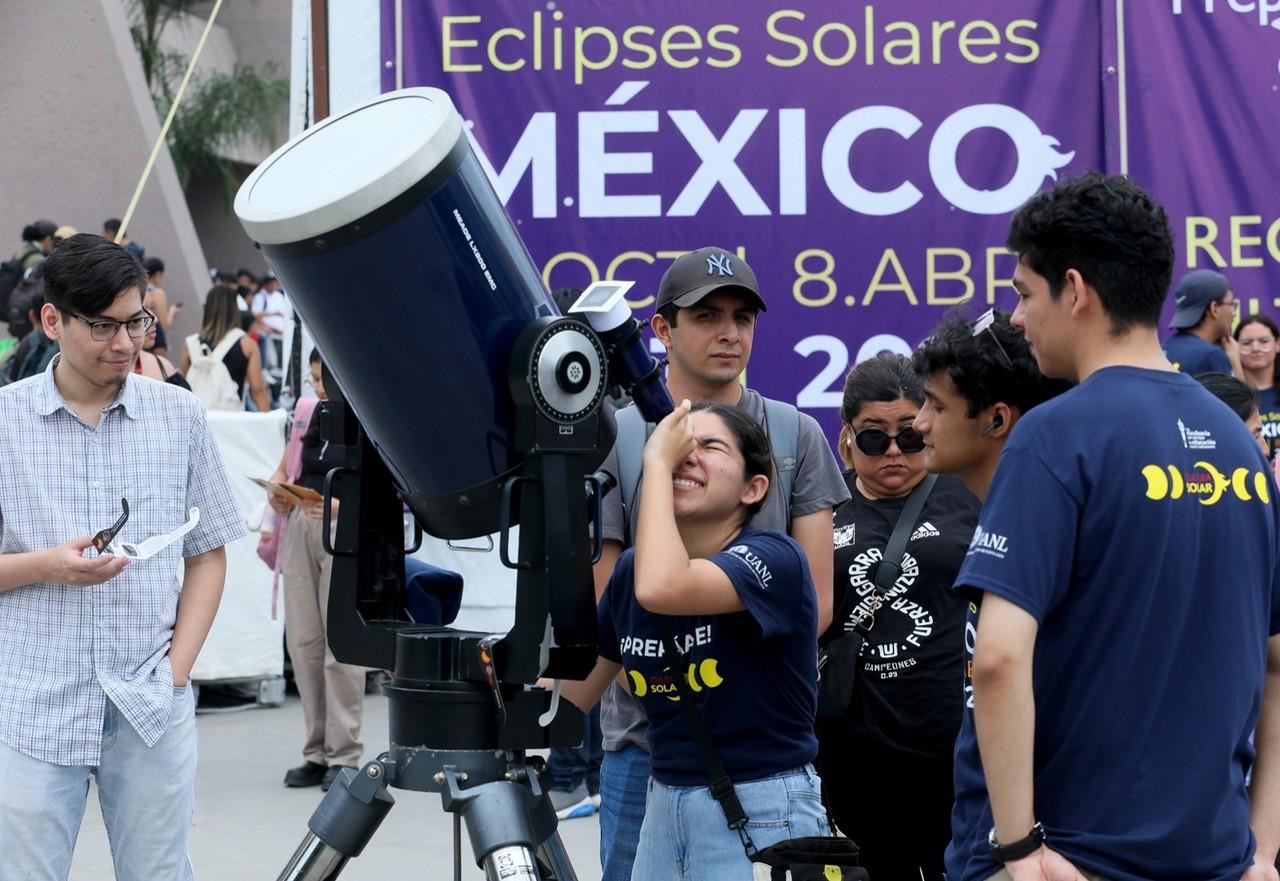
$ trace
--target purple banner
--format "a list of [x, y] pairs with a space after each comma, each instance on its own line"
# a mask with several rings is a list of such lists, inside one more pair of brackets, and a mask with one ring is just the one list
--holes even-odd
[[1158, 196], [1168, 211], [1179, 248], [1175, 280], [1191, 268], [1211, 268], [1227, 274], [1245, 313], [1263, 312], [1275, 316], [1280, 303], [1280, 168], [1276, 164], [1280, 142], [1280, 0], [1128, 0], [1129, 35], [1126, 40], [1127, 108], [1123, 117], [1128, 143], [1128, 173]]
[[[1130, 49], [1127, 144], [1117, 123], [1123, 107], [1115, 0], [1073, 4], [1044, 0], [898, 0], [894, 3], [716, 4], [435, 0], [401, 4], [402, 85], [437, 86], [452, 94], [497, 188], [549, 287], [583, 286], [598, 278], [634, 279], [633, 306], [648, 316], [659, 278], [675, 255], [710, 243], [736, 250], [753, 265], [769, 308], [759, 325], [747, 381], [767, 395], [794, 402], [820, 419], [834, 437], [843, 376], [851, 364], [882, 349], [909, 351], [947, 310], [959, 307], [976, 316], [991, 303], [1012, 309], [1012, 258], [1002, 248], [1010, 215], [1023, 201], [1058, 178], [1095, 168], [1118, 171], [1125, 146], [1133, 152], [1133, 174], [1169, 204], [1176, 232], [1194, 215], [1209, 214], [1218, 226], [1217, 253], [1274, 284], [1279, 256], [1267, 254], [1267, 224], [1276, 218], [1274, 154], [1277, 103], [1274, 53], [1265, 93], [1249, 94], [1242, 82], [1266, 78], [1264, 71], [1234, 70], [1236, 52], [1200, 50], [1239, 38], [1245, 16], [1170, 13], [1169, 0], [1130, 3], [1130, 30], [1142, 27], [1140, 46]], [[383, 88], [396, 86], [396, 3], [383, 0]], [[1255, 168], [1236, 162], [1244, 137]], [[1237, 253], [1229, 242], [1234, 222], [1245, 238]], [[1239, 109], [1251, 97], [1259, 102], [1253, 115]], [[1192, 256], [1194, 265], [1208, 265], [1207, 249]]]

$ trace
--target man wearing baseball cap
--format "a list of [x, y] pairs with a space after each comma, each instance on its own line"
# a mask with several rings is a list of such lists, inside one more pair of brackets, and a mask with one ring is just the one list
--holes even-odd
[[1194, 376], [1206, 372], [1227, 373], [1242, 377], [1238, 346], [1232, 335], [1232, 326], [1239, 307], [1228, 279], [1220, 273], [1205, 269], [1191, 271], [1180, 280], [1175, 293], [1176, 311], [1169, 325], [1178, 332], [1164, 343], [1166, 358], [1180, 371]]
[[[767, 310], [753, 269], [738, 254], [718, 247], [704, 247], [677, 258], [661, 279], [651, 328], [668, 354], [667, 387], [674, 400], [717, 401], [737, 406], [763, 427], [770, 438], [777, 476], [751, 526], [786, 532], [803, 548], [818, 593], [819, 633], [826, 629], [832, 617], [832, 525], [834, 508], [850, 497], [829, 445], [815, 420], [786, 403], [768, 400], [739, 381], [749, 362], [759, 314]], [[615, 682], [600, 703], [604, 753], [600, 779], [601, 864], [603, 881], [623, 881], [630, 878], [644, 812], [649, 773], [647, 721], [638, 702]], [[594, 569], [598, 597], [624, 548], [634, 543], [639, 488], [622, 486], [607, 495], [603, 504], [604, 552]], [[638, 459], [644, 443], [629, 445], [620, 440], [602, 467], [617, 476], [622, 455]], [[619, 437], [629, 431], [638, 436], [639, 420], [625, 408], [618, 413]], [[639, 473], [639, 463], [620, 474]], [[654, 426], [645, 425], [646, 437]]]

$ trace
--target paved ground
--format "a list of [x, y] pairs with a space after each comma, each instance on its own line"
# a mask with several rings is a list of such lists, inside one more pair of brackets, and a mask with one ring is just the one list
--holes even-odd
[[[306, 822], [321, 796], [319, 789], [287, 789], [280, 783], [285, 769], [301, 762], [299, 751], [303, 728], [300, 703], [291, 696], [283, 707], [224, 714], [199, 716], [200, 760], [195, 818], [189, 848], [199, 881], [271, 881], [278, 876], [306, 831]], [[452, 878], [452, 818], [441, 810], [439, 795], [393, 791], [397, 803], [363, 855], [350, 863], [341, 876], [342, 881], [371, 881], [375, 879], [418, 878], [448, 881]], [[80, 836], [70, 881], [103, 881], [112, 877], [108, 846], [94, 791]], [[579, 881], [599, 881], [598, 824], [595, 816], [561, 823], [561, 835], [577, 869]], [[387, 702], [381, 695], [366, 698], [365, 739], [367, 757], [387, 748]], [[482, 881], [464, 833], [464, 879]]]

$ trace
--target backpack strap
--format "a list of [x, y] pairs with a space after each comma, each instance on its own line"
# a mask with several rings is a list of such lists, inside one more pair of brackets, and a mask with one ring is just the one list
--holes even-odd
[[764, 398], [765, 420], [765, 429], [772, 450], [775, 473], [779, 488], [783, 494], [789, 532], [791, 518], [791, 500], [798, 464], [799, 426], [800, 421], [797, 408], [787, 402]]
[[[783, 497], [789, 531], [791, 519], [791, 499], [798, 462], [799, 428], [799, 413], [796, 407], [785, 402], [764, 398], [765, 418], [764, 428], [771, 445], [777, 484]], [[638, 410], [631, 404], [615, 413], [617, 430], [616, 447], [619, 472], [618, 477], [624, 511], [624, 521], [629, 532], [631, 514], [642, 476], [643, 448], [647, 438], [646, 425]]]
[[227, 333], [213, 350], [211, 356], [215, 362], [219, 362], [223, 360], [232, 347], [238, 343], [245, 334], [243, 330], [236, 328]]
[[630, 521], [634, 502], [638, 493], [642, 474], [643, 450], [647, 437], [647, 429], [643, 417], [633, 403], [615, 412], [617, 433], [615, 450], [617, 455], [619, 490], [622, 494], [624, 533], [630, 536]]

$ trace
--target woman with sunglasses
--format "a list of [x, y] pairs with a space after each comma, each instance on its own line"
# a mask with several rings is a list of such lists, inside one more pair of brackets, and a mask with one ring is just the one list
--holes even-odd
[[910, 532], [899, 578], [883, 593], [874, 586], [875, 569], [912, 491], [926, 479], [923, 436], [911, 426], [924, 401], [923, 384], [903, 355], [885, 353], [861, 363], [848, 372], [843, 394], [839, 447], [852, 499], [834, 513], [834, 621], [822, 640], [825, 644], [857, 626], [865, 634], [850, 703], [843, 716], [819, 724], [820, 764], [828, 808], [838, 827], [862, 847], [862, 863], [873, 879], [942, 879], [944, 851], [949, 839], [952, 798], [952, 750], [961, 720], [966, 604], [951, 588], [975, 529], [979, 503], [956, 476], [939, 476]]
[[1255, 314], [1242, 318], [1234, 333], [1239, 346], [1240, 359], [1245, 379], [1258, 390], [1258, 408], [1262, 423], [1263, 437], [1273, 453], [1280, 435], [1280, 401], [1277, 397], [1277, 357], [1280, 350], [1280, 328], [1273, 319], [1265, 315]]

